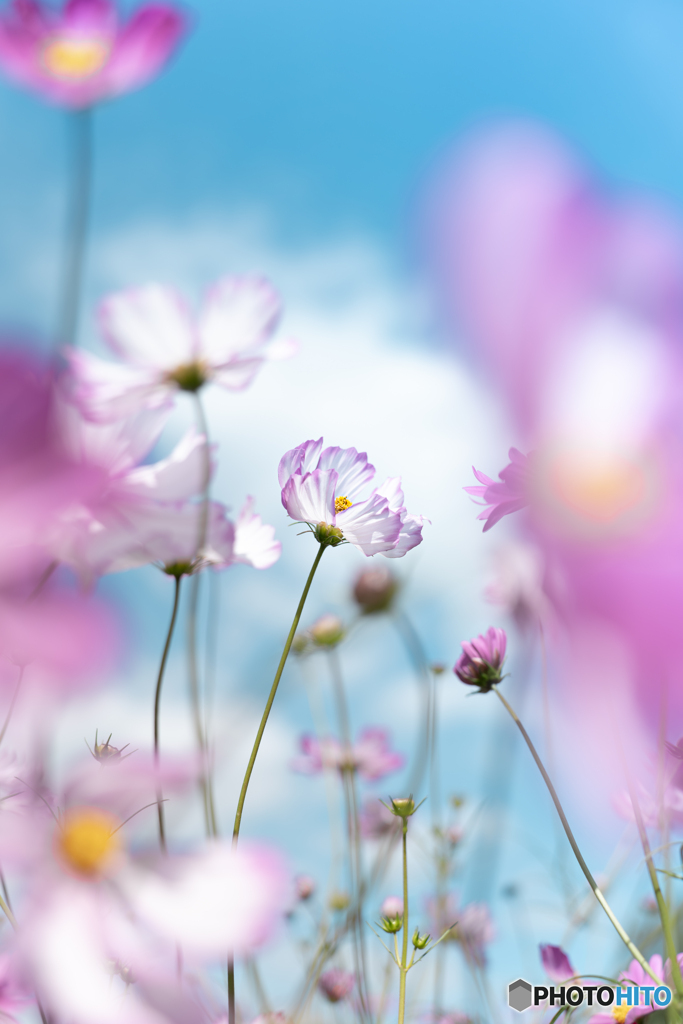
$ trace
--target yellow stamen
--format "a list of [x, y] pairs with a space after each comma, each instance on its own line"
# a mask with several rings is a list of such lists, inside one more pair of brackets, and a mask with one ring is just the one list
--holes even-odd
[[110, 815], [98, 808], [86, 808], [73, 809], [67, 813], [58, 831], [56, 839], [57, 852], [68, 867], [83, 875], [90, 876], [99, 874], [109, 864], [120, 848], [120, 842], [117, 830], [119, 823]]
[[45, 69], [56, 78], [76, 81], [90, 77], [102, 68], [108, 59], [110, 47], [102, 39], [64, 36], [56, 36], [46, 43], [42, 52], [42, 62]]
[[340, 496], [335, 499], [335, 513], [339, 513], [351, 507], [353, 503], [345, 496]]
[[626, 1005], [612, 1006], [612, 1014], [617, 1024], [624, 1024], [629, 1011], [633, 1008]]

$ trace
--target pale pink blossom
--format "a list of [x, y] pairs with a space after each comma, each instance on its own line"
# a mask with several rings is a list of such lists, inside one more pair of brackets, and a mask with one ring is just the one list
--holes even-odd
[[323, 448], [323, 438], [310, 440], [287, 452], [280, 461], [278, 475], [282, 493], [282, 503], [292, 520], [309, 524], [318, 538], [334, 545], [347, 541], [369, 556], [380, 553], [390, 557], [401, 557], [421, 542], [424, 518], [410, 515], [405, 507], [399, 477], [388, 479], [366, 497], [362, 497], [365, 488], [374, 479], [375, 469], [368, 461], [367, 453], [360, 453], [355, 449]]
[[68, 359], [77, 384], [76, 397], [89, 417], [99, 420], [109, 420], [130, 415], [142, 408], [158, 408], [167, 405], [179, 391], [194, 392], [210, 381], [230, 390], [239, 390], [248, 386], [265, 361], [289, 357], [295, 350], [293, 343], [272, 341], [280, 316], [280, 299], [266, 279], [253, 276], [228, 276], [217, 281], [209, 290], [199, 316], [193, 317], [182, 297], [170, 288], [155, 284], [110, 295], [101, 305], [100, 321], [106, 341], [124, 362], [111, 363], [79, 350], [69, 350]]
[[379, 798], [369, 797], [362, 804], [360, 815], [360, 830], [364, 838], [376, 840], [381, 839], [389, 835], [397, 833], [400, 827], [400, 819], [390, 811]]
[[370, 727], [361, 731], [355, 744], [348, 747], [340, 741], [331, 737], [319, 739], [306, 735], [300, 739], [301, 754], [290, 763], [293, 770], [306, 774], [317, 774], [325, 768], [335, 769], [339, 771], [356, 771], [367, 780], [379, 779], [402, 767], [405, 761], [404, 755], [390, 750], [388, 731], [380, 728]]
[[439, 937], [448, 930], [445, 941], [458, 942], [465, 956], [481, 966], [486, 963], [486, 948], [497, 936], [487, 904], [479, 902], [474, 902], [460, 906], [459, 899], [455, 893], [449, 893], [445, 898], [427, 900], [427, 905], [432, 922], [431, 927], [432, 934]]
[[318, 981], [318, 989], [329, 1002], [334, 1003], [340, 1002], [349, 996], [355, 984], [355, 975], [338, 968], [332, 968], [322, 973]]
[[73, 108], [85, 107], [140, 87], [158, 74], [176, 49], [187, 28], [186, 18], [177, 7], [167, 3], [153, 2], [140, 6], [125, 23], [121, 23], [119, 10], [113, 0], [66, 0], [61, 10], [38, 0], [12, 0], [0, 17], [0, 65], [8, 77], [53, 103]]
[[403, 901], [400, 897], [394, 896], [390, 896], [385, 898], [380, 907], [380, 915], [385, 918], [403, 917], [404, 906]]

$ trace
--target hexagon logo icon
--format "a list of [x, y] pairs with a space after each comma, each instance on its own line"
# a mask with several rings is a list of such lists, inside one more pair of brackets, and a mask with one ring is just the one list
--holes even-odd
[[524, 1011], [530, 1007], [532, 1003], [532, 986], [521, 977], [508, 985], [508, 1002], [509, 1006], [519, 1012]]

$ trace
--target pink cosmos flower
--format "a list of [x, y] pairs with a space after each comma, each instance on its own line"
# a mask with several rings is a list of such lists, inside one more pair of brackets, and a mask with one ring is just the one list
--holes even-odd
[[450, 930], [445, 940], [459, 943], [466, 958], [471, 958], [476, 964], [483, 965], [486, 961], [486, 946], [494, 940], [496, 933], [487, 904], [475, 902], [460, 907], [456, 893], [449, 893], [446, 898], [438, 901], [431, 899], [426, 902], [432, 921], [431, 932], [436, 937], [440, 937], [448, 928]]
[[541, 944], [539, 948], [542, 965], [552, 981], [559, 984], [567, 980], [568, 978], [576, 976], [576, 972], [572, 966], [567, 955], [561, 947], [549, 944]]
[[120, 22], [117, 6], [112, 0], [67, 0], [60, 12], [38, 0], [12, 0], [0, 17], [0, 66], [9, 77], [53, 103], [72, 108], [86, 107], [139, 87], [157, 75], [172, 55], [187, 29], [186, 19], [179, 9], [169, 4], [154, 2], [142, 5], [125, 24]]
[[360, 814], [360, 830], [363, 838], [377, 840], [399, 831], [401, 819], [395, 815], [377, 797], [370, 797], [363, 802]]
[[462, 641], [463, 652], [453, 670], [460, 680], [466, 684], [478, 686], [484, 693], [494, 684], [502, 679], [501, 671], [505, 656], [507, 640], [505, 630], [490, 626], [486, 633], [470, 641]]
[[321, 974], [318, 983], [318, 987], [320, 991], [329, 1002], [336, 1003], [345, 999], [350, 995], [355, 983], [355, 975], [338, 968], [331, 968]]
[[279, 464], [278, 475], [282, 493], [282, 504], [294, 521], [308, 523], [312, 528], [325, 527], [325, 536], [331, 536], [333, 544], [348, 541], [368, 556], [381, 553], [388, 557], [401, 557], [421, 542], [424, 518], [408, 514], [403, 504], [403, 493], [400, 486], [400, 477], [388, 479], [365, 499], [361, 497], [364, 489], [375, 476], [375, 468], [368, 462], [367, 453], [360, 453], [355, 449], [323, 448], [323, 438], [310, 440], [286, 453]]
[[177, 972], [177, 950], [180, 945], [186, 962], [199, 964], [223, 959], [229, 950], [248, 953], [265, 940], [287, 906], [290, 896], [288, 875], [278, 854], [246, 843], [237, 850], [217, 841], [184, 856], [135, 855], [126, 840], [144, 816], [133, 813], [152, 803], [158, 784], [170, 795], [196, 780], [196, 765], [162, 762], [161, 769], [151, 760], [135, 755], [104, 767], [89, 761], [70, 779], [60, 797], [56, 814], [49, 794], [38, 796], [18, 813], [3, 811], [2, 862], [23, 875], [23, 891], [18, 909], [18, 951], [26, 972], [49, 1009], [60, 1019], [107, 1024], [117, 1019], [120, 992], [111, 986], [111, 963], [136, 982], [128, 997], [130, 1019], [152, 1024], [155, 1009], [184, 1024], [197, 1019], [196, 1008], [171, 1010], [158, 1000]]
[[271, 341], [279, 321], [281, 309], [279, 296], [264, 278], [253, 276], [227, 276], [217, 281], [209, 290], [199, 316], [194, 318], [181, 295], [170, 288], [157, 284], [115, 293], [104, 300], [100, 308], [100, 322], [105, 339], [124, 363], [110, 363], [82, 350], [70, 350], [67, 354], [77, 384], [76, 397], [89, 418], [105, 421], [132, 414], [142, 408], [158, 408], [169, 403], [179, 391], [195, 392], [208, 381], [230, 390], [241, 390], [248, 386], [266, 360], [288, 358], [296, 349], [295, 343]]
[[465, 491], [475, 497], [482, 497], [483, 501], [477, 503], [487, 506], [476, 518], [486, 521], [482, 532], [487, 532], [504, 516], [520, 510], [528, 504], [528, 456], [525, 456], [515, 448], [510, 448], [509, 453], [510, 462], [499, 474], [500, 484], [494, 481], [483, 473], [472, 467], [475, 476], [481, 484], [464, 487]]
[[[645, 1005], [635, 1006], [627, 1010], [625, 1005], [621, 1007], [624, 1016], [617, 1017], [617, 1007], [613, 1006], [612, 1011], [608, 1013], [599, 1013], [592, 1016], [587, 1024], [613, 1024], [617, 1021], [630, 1024], [637, 1019], [653, 1012], [654, 1006], [652, 998], [649, 1003]], [[633, 984], [639, 986], [652, 986], [654, 982], [637, 961], [633, 960], [626, 971], [619, 974], [618, 981], [623, 984]], [[649, 965], [655, 975], [663, 981], [664, 975], [662, 957], [658, 954], [654, 954], [649, 961]]]
[[380, 728], [370, 727], [361, 731], [357, 741], [349, 748], [337, 739], [330, 737], [320, 739], [307, 735], [303, 736], [300, 741], [302, 754], [290, 763], [293, 770], [306, 774], [317, 774], [325, 768], [332, 768], [342, 772], [346, 770], [356, 771], [367, 780], [376, 780], [401, 768], [405, 761], [404, 755], [390, 750], [388, 731]]

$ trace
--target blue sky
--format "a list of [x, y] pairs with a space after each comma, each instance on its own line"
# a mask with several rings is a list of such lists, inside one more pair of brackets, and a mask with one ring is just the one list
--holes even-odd
[[[568, 138], [608, 181], [626, 189], [645, 189], [671, 203], [683, 203], [683, 7], [667, 0], [207, 0], [186, 4], [194, 27], [176, 62], [151, 86], [97, 111], [94, 213], [82, 338], [97, 347], [90, 308], [102, 292], [156, 277], [196, 292], [225, 270], [264, 269], [282, 289], [289, 313], [284, 325], [303, 342], [297, 362], [267, 370], [250, 391], [229, 401], [214, 390], [207, 398], [213, 431], [224, 447], [215, 494], [235, 506], [250, 492], [285, 544], [282, 562], [266, 576], [237, 572], [224, 587], [223, 680], [215, 728], [226, 749], [225, 808], [232, 807], [243, 751], [240, 743], [251, 731], [312, 550], [286, 528], [273, 475], [279, 455], [306, 437], [324, 433], [331, 443], [367, 447], [382, 476], [403, 471], [410, 506], [434, 522], [422, 550], [399, 568], [412, 582], [407, 601], [434, 658], [453, 660], [460, 640], [490, 624], [480, 591], [495, 540], [483, 539], [461, 486], [469, 481], [471, 462], [495, 472], [510, 442], [491, 395], [458, 361], [438, 352], [430, 317], [412, 277], [419, 264], [413, 241], [422, 188], [434, 160], [480, 121], [510, 116], [542, 119]], [[0, 215], [0, 323], [45, 333], [52, 322], [60, 250], [66, 166], [64, 113], [0, 83]], [[302, 839], [307, 813], [283, 809], [283, 771], [300, 731], [312, 724], [298, 670], [289, 670], [263, 755], [268, 771], [255, 780], [253, 831], [285, 842], [297, 868], [313, 870], [324, 861], [323, 790], [310, 780], [293, 781], [291, 790], [321, 825], [312, 838]], [[124, 700], [116, 710], [108, 696], [71, 713], [62, 731], [90, 735], [107, 720], [146, 742], [145, 690], [153, 674], [166, 616], [164, 581], [148, 570], [105, 584], [123, 607], [139, 653], [121, 672]], [[385, 630], [380, 654], [350, 653], [358, 727], [370, 720], [392, 726], [398, 747], [409, 749], [413, 713], [410, 669]], [[445, 696], [443, 761], [453, 788], [495, 798], [488, 755], [501, 736], [492, 708], [451, 691]], [[500, 881], [534, 886], [531, 865], [552, 843], [546, 799], [519, 749], [510, 843]], [[312, 596], [309, 619], [328, 609], [348, 612], [347, 583], [362, 561], [345, 549], [328, 558]], [[559, 939], [559, 925], [541, 898], [529, 901], [530, 922], [521, 941], [522, 970], [534, 971], [536, 941]], [[183, 664], [179, 657], [169, 676], [166, 734], [184, 743]], [[600, 834], [587, 814], [582, 837], [600, 864], [619, 833], [617, 824]], [[523, 822], [537, 823], [542, 844], [532, 854], [519, 837]], [[513, 949], [515, 928], [502, 920], [503, 952]], [[171, 439], [189, 422], [182, 406], [170, 430]], [[487, 889], [474, 873], [467, 881], [474, 895]]]

